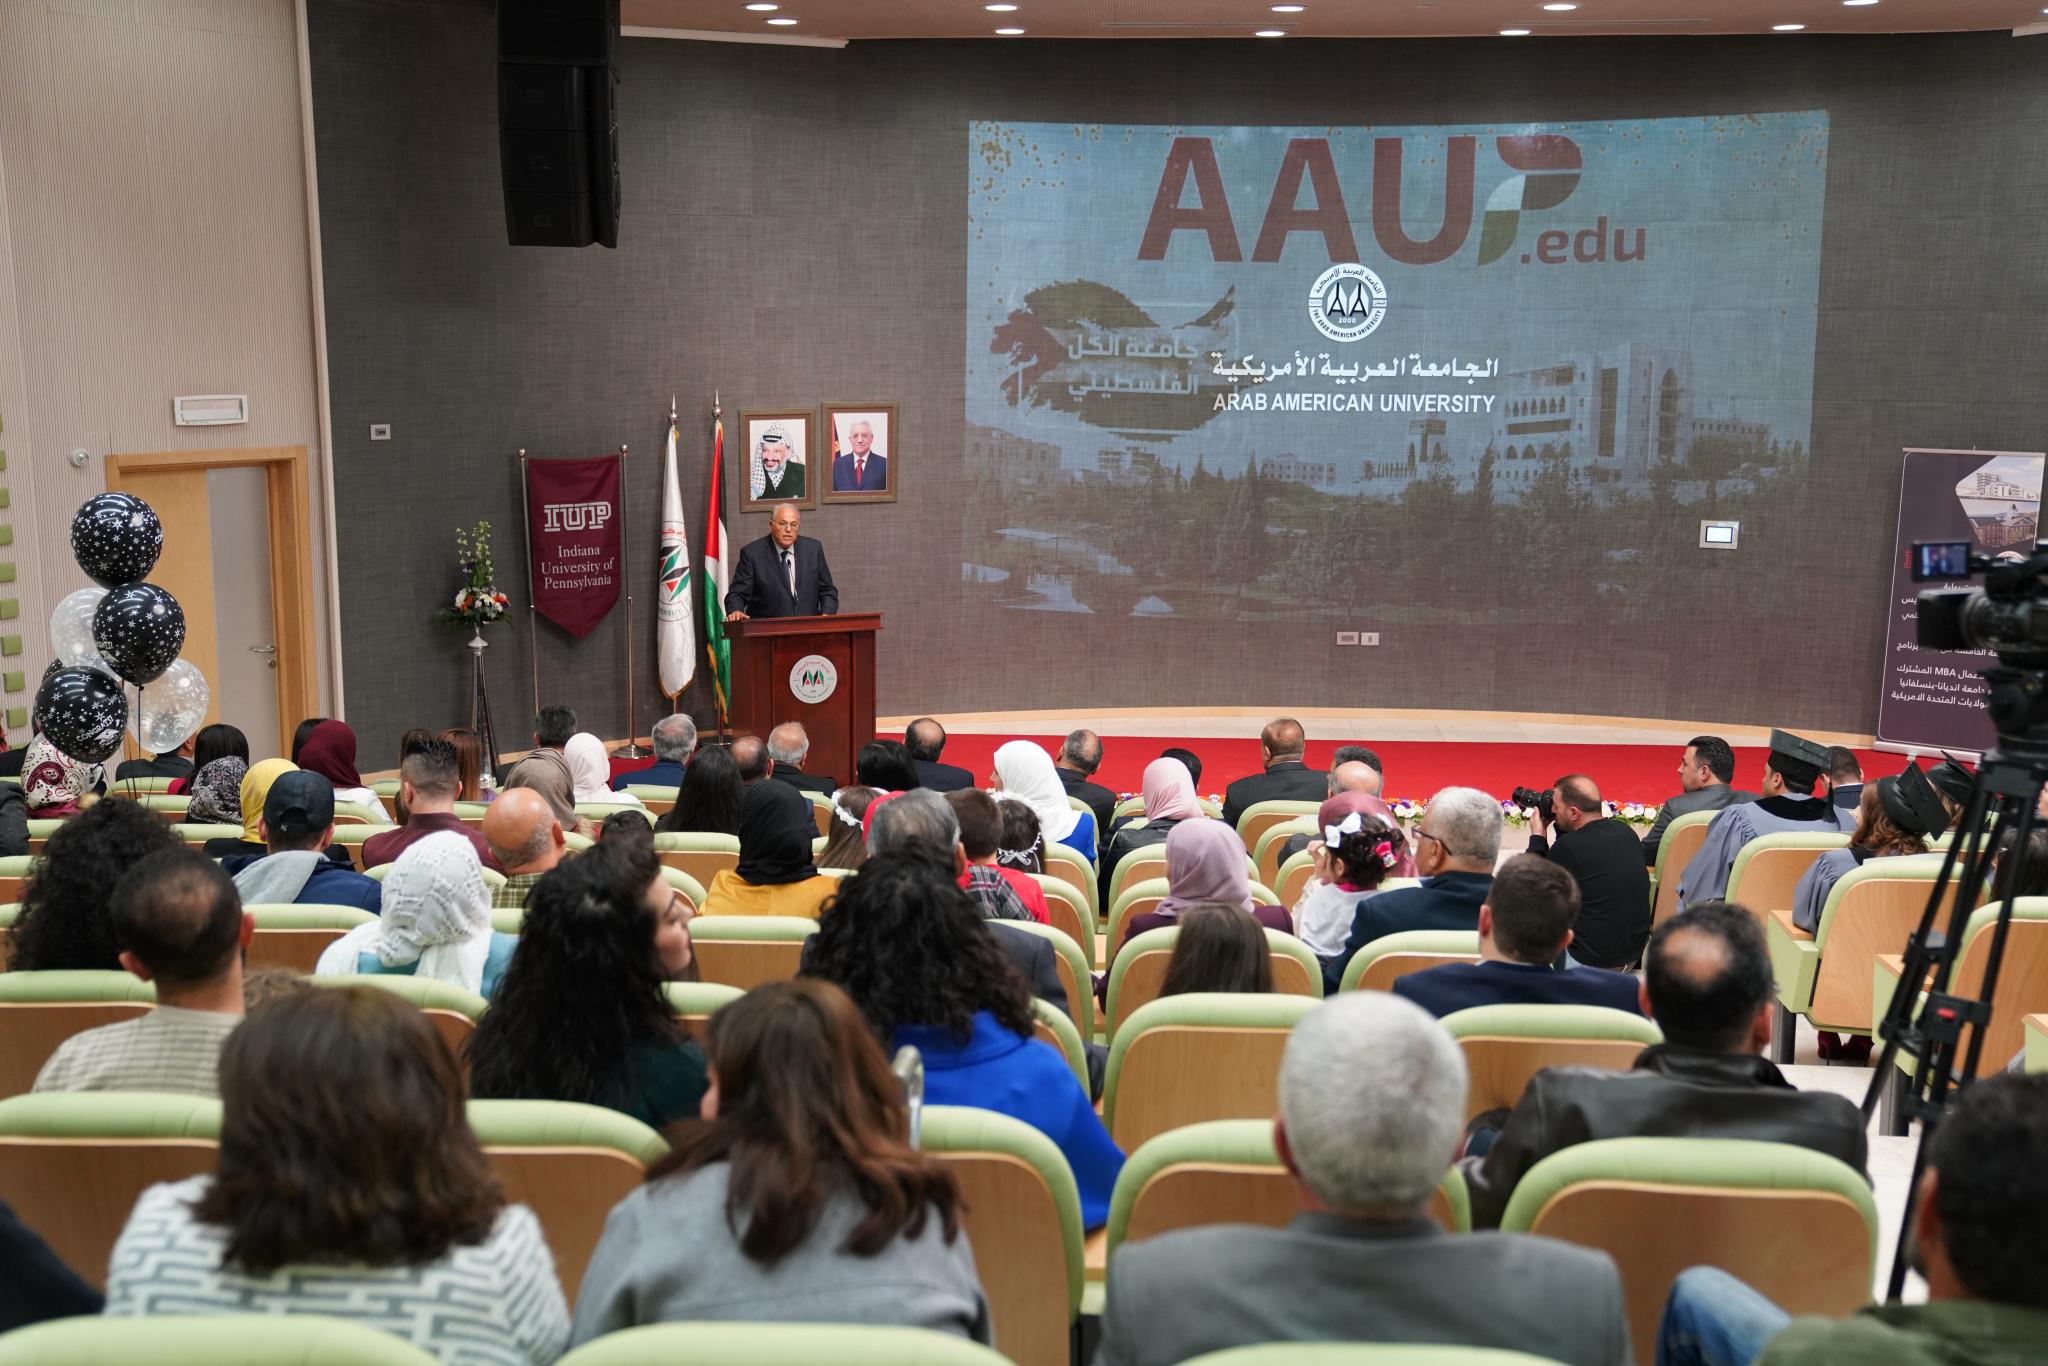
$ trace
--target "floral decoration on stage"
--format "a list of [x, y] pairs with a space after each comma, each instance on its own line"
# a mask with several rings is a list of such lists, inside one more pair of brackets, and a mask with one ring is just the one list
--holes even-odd
[[509, 605], [507, 597], [495, 587], [490, 522], [480, 521], [468, 531], [458, 527], [455, 533], [458, 564], [462, 565], [465, 581], [454, 597], [452, 608], [442, 608], [438, 616], [445, 622], [474, 629], [496, 621], [504, 615]]

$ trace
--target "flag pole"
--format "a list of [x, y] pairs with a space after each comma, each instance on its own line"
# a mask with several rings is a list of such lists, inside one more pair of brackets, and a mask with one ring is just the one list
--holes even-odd
[[651, 750], [637, 742], [637, 707], [634, 683], [635, 645], [633, 626], [633, 582], [630, 566], [631, 535], [625, 510], [628, 505], [626, 464], [629, 448], [625, 442], [619, 446], [618, 514], [620, 519], [621, 553], [620, 569], [626, 601], [626, 677], [628, 733], [627, 743], [612, 753], [622, 758], [650, 758]]
[[[671, 438], [679, 434], [677, 401], [676, 396], [672, 391], [671, 404], [669, 413]], [[663, 688], [664, 693], [671, 702], [671, 716], [680, 713], [680, 700], [681, 690], [670, 694]], [[659, 680], [660, 671], [658, 667], [657, 674]]]
[[[526, 550], [527, 585], [529, 608], [529, 653], [532, 683], [533, 711], [536, 717], [540, 709], [540, 695], [538, 681], [538, 649], [537, 610], [533, 586], [533, 564], [531, 550], [530, 493], [528, 478], [528, 451], [520, 447], [517, 456], [519, 462], [522, 497], [522, 529]], [[498, 761], [497, 755], [491, 755], [491, 762], [495, 765]]]
[[[728, 743], [728, 702], [720, 678], [717, 656], [710, 643], [710, 624], [708, 620], [705, 635], [705, 648], [710, 670], [720, 743]], [[716, 433], [722, 424], [722, 402], [719, 389], [714, 388], [714, 429]], [[722, 599], [707, 609], [707, 617], [714, 611], [722, 613], [724, 609]], [[723, 533], [720, 537], [720, 554], [726, 554]], [[720, 521], [723, 521], [723, 507], [720, 499]], [[708, 524], [706, 530], [707, 537], [714, 528]], [[722, 479], [722, 469], [716, 472]]]

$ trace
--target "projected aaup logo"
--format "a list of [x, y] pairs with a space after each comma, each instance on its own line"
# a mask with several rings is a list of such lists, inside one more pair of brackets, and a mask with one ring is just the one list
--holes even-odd
[[835, 692], [838, 680], [836, 668], [831, 661], [821, 655], [811, 654], [799, 659], [792, 668], [789, 678], [790, 689], [798, 701], [811, 705], [823, 702]]
[[1310, 290], [1309, 317], [1324, 336], [1339, 342], [1357, 341], [1372, 333], [1386, 316], [1387, 292], [1380, 276], [1357, 262], [1345, 262], [1330, 267], [1319, 276]]

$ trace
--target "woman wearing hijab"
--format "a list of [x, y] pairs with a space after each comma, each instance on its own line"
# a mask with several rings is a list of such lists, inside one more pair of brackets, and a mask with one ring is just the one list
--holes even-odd
[[1169, 834], [1165, 842], [1169, 893], [1154, 910], [1129, 918], [1117, 951], [1134, 936], [1153, 929], [1176, 924], [1181, 911], [1199, 903], [1222, 903], [1236, 906], [1269, 928], [1293, 935], [1293, 922], [1284, 909], [1252, 902], [1248, 861], [1243, 843], [1229, 826], [1207, 816], [1180, 821]]
[[709, 886], [700, 915], [786, 916], [817, 920], [823, 904], [838, 888], [838, 878], [819, 875], [811, 860], [816, 828], [810, 800], [798, 789], [771, 779], [749, 785], [742, 800], [739, 863], [735, 869], [720, 870]]
[[313, 730], [302, 747], [296, 762], [299, 767], [327, 779], [334, 789], [334, 801], [355, 804], [381, 816], [384, 809], [374, 792], [365, 786], [356, 766], [356, 736], [345, 722], [323, 719]]
[[1042, 836], [1048, 843], [1063, 843], [1093, 862], [1097, 854], [1095, 821], [1092, 812], [1078, 811], [1071, 806], [1050, 756], [1036, 744], [1021, 740], [1006, 743], [995, 752], [993, 786], [1004, 791], [1005, 796], [1028, 804], [1039, 819]]
[[241, 824], [240, 789], [249, 767], [245, 759], [230, 755], [215, 759], [196, 771], [191, 783], [185, 822], [195, 824]]
[[591, 732], [578, 732], [570, 737], [563, 750], [570, 774], [574, 800], [579, 803], [599, 803], [607, 805], [645, 807], [639, 798], [624, 790], [615, 791], [610, 788], [610, 771], [608, 755], [602, 741]]
[[517, 944], [516, 937], [492, 932], [490, 894], [473, 846], [460, 835], [442, 830], [412, 843], [391, 866], [383, 884], [382, 911], [377, 920], [353, 929], [321, 954], [314, 972], [320, 976], [393, 974], [422, 976], [448, 982], [489, 998], [493, 995]]
[[1124, 823], [1111, 838], [1101, 864], [1098, 886], [1099, 902], [1107, 907], [1116, 866], [1133, 850], [1160, 845], [1180, 821], [1203, 815], [1194, 788], [1192, 775], [1179, 758], [1160, 757], [1147, 765], [1142, 779], [1143, 820]]
[[1316, 814], [1319, 837], [1309, 845], [1314, 852], [1314, 872], [1293, 907], [1295, 932], [1325, 963], [1342, 955], [1359, 903], [1378, 892], [1388, 877], [1410, 875], [1397, 872], [1404, 864], [1413, 869], [1405, 839], [1393, 817], [1376, 796], [1346, 792], [1327, 799]]
[[[239, 838], [229, 837], [210, 839], [201, 848], [205, 855], [218, 859], [242, 855], [261, 857], [269, 852], [260, 824], [271, 787], [280, 775], [297, 770], [296, 765], [285, 759], [271, 758], [251, 766], [242, 777], [239, 792], [240, 822], [243, 828]], [[339, 844], [330, 844], [325, 851], [328, 859], [353, 868], [353, 860], [348, 850]]]
[[567, 761], [559, 751], [544, 748], [535, 750], [510, 770], [505, 783], [506, 790], [523, 787], [533, 790], [547, 802], [555, 818], [566, 831], [594, 838], [596, 833], [594, 825], [580, 817], [575, 808], [574, 784]]
[[96, 764], [82, 764], [59, 751], [46, 737], [39, 735], [30, 742], [24, 762], [22, 781], [29, 819], [63, 819], [80, 811], [80, 798], [99, 787], [103, 767]]
[[[239, 728], [225, 723], [215, 723], [202, 728], [195, 737], [193, 753], [194, 772], [186, 777], [172, 780], [166, 787], [167, 794], [183, 795], [191, 792], [198, 773], [217, 760], [232, 757], [240, 759], [245, 769], [250, 758], [247, 738]], [[232, 797], [223, 809], [231, 809], [235, 804]]]

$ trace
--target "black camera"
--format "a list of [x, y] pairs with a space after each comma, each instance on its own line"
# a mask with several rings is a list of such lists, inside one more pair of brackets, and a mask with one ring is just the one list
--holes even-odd
[[2038, 539], [2025, 557], [2010, 549], [1993, 555], [1974, 551], [1970, 542], [1913, 543], [1906, 564], [1915, 583], [1982, 574], [1982, 588], [1923, 589], [1917, 596], [1916, 638], [1922, 649], [1995, 653], [1999, 665], [1979, 672], [1987, 684], [1986, 709], [2008, 755], [2048, 755], [2048, 539]]
[[1519, 786], [1512, 789], [1511, 800], [1516, 807], [1524, 810], [1533, 809], [1538, 812], [1544, 823], [1554, 823], [1553, 790], [1549, 788], [1539, 789]]

